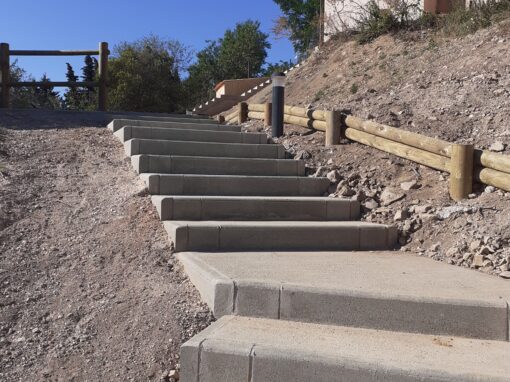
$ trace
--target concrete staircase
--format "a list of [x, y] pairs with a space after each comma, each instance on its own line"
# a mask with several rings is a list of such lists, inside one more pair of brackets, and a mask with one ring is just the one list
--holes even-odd
[[181, 355], [181, 382], [274, 381], [510, 381], [509, 305], [510, 283], [468, 270], [449, 266], [416, 256], [389, 251], [397, 243], [397, 231], [391, 226], [359, 222], [359, 202], [325, 197], [329, 186], [328, 179], [305, 177], [304, 162], [287, 158], [283, 146], [268, 143], [266, 135], [242, 133], [239, 127], [219, 125], [209, 120], [178, 120], [168, 121], [113, 121], [109, 126], [124, 145], [135, 169], [146, 183], [153, 202], [185, 270], [219, 321], [183, 345]]

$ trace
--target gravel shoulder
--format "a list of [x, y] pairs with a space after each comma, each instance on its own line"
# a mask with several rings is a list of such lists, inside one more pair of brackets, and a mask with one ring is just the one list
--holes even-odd
[[5, 140], [0, 143], [0, 161], [4, 166], [0, 171], [0, 375], [1, 381], [143, 381], [160, 380], [164, 372], [178, 367], [180, 344], [210, 324], [212, 316], [185, 275], [171, 252], [167, 237], [143, 186], [125, 158], [122, 147], [105, 128], [93, 127], [94, 122], [87, 122], [69, 115], [59, 115], [50, 126], [40, 129], [43, 123], [34, 112], [21, 117], [15, 113], [0, 114], [0, 127], [6, 128]]

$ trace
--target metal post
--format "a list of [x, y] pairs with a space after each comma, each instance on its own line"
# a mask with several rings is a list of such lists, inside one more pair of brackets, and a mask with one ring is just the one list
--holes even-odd
[[272, 80], [273, 87], [272, 100], [272, 137], [280, 137], [283, 135], [284, 119], [285, 88], [285, 74], [281, 72], [273, 73]]
[[107, 103], [108, 69], [108, 59], [109, 51], [107, 42], [101, 42], [99, 45], [99, 78], [98, 101], [98, 109], [101, 111], [105, 111], [107, 107]]
[[10, 88], [9, 84], [10, 80], [10, 51], [9, 44], [5, 43], [0, 43], [0, 75], [1, 87], [0, 104], [0, 108], [9, 108], [9, 98]]

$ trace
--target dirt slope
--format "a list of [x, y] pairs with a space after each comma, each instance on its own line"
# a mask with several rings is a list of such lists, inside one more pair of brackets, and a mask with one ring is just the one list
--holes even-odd
[[[320, 109], [350, 109], [354, 115], [454, 142], [471, 142], [484, 149], [497, 142], [505, 148], [503, 152], [510, 153], [510, 19], [490, 28], [462, 38], [444, 38], [430, 32], [409, 33], [396, 36], [384, 36], [369, 44], [361, 46], [353, 41], [331, 41], [315, 53], [297, 69], [289, 73], [286, 91], [286, 105], [310, 106]], [[331, 196], [359, 199], [364, 207], [364, 220], [396, 223], [400, 229], [401, 250], [414, 252], [450, 263], [510, 278], [510, 194], [477, 185], [470, 199], [457, 204], [448, 197], [448, 174], [444, 174], [359, 144], [346, 141], [332, 149], [324, 149], [324, 134], [297, 127], [287, 127], [281, 142], [298, 158], [307, 159], [310, 174], [331, 176], [336, 184], [330, 188]], [[251, 98], [248, 102], [260, 103], [269, 101], [271, 89], [267, 89]], [[244, 127], [248, 130], [263, 130], [262, 123], [250, 120]]]
[[0, 158], [6, 165], [0, 177], [0, 381], [159, 381], [165, 370], [170, 370], [178, 365], [179, 344], [209, 324], [211, 315], [171, 254], [166, 235], [150, 201], [124, 155], [121, 144], [104, 128], [87, 127], [87, 123], [60, 116], [51, 121], [52, 129], [38, 130], [46, 121], [38, 120], [37, 114], [22, 115], [0, 116], [0, 126], [11, 128], [3, 145], [8, 157]]

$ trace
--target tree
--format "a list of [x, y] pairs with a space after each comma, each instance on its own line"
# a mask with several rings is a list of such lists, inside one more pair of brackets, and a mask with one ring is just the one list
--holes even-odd
[[183, 110], [182, 87], [179, 72], [186, 64], [187, 48], [175, 41], [167, 41], [152, 35], [130, 43], [124, 42], [115, 47], [114, 55], [109, 64], [110, 93], [109, 108], [113, 110], [157, 112], [174, 112]]
[[[98, 65], [97, 59], [94, 58], [89, 55], [87, 55], [84, 60], [85, 65], [82, 68], [82, 78], [84, 82], [92, 82], [96, 80], [96, 76]], [[90, 94], [94, 92], [94, 87], [87, 87], [87, 96], [90, 97]]]
[[319, 40], [320, 6], [321, 0], [274, 0], [285, 15], [276, 21], [273, 31], [277, 36], [286, 36], [292, 41], [295, 51], [300, 56], [305, 56], [310, 49], [318, 44]]
[[[58, 92], [54, 91], [54, 87], [49, 85], [43, 85], [35, 88], [35, 102], [38, 108], [57, 109], [61, 108], [62, 101], [60, 96]], [[45, 73], [41, 78], [40, 82], [47, 83], [51, 82], [50, 78]]]
[[[79, 89], [75, 86], [73, 86], [68, 88], [68, 89], [64, 95], [64, 105], [66, 109], [73, 110], [79, 110], [82, 106], [82, 99]], [[66, 75], [67, 82], [76, 83], [78, 79], [71, 64], [66, 63], [67, 68]]]
[[223, 37], [217, 40], [207, 42], [207, 46], [197, 54], [197, 61], [189, 67], [189, 78], [184, 82], [187, 95], [188, 106], [192, 106], [212, 98], [214, 85], [223, 80], [256, 77], [261, 75], [267, 55], [267, 49], [271, 46], [268, 41], [268, 35], [260, 31], [260, 22], [249, 20], [242, 23], [238, 23], [233, 30], [226, 30]]
[[271, 77], [273, 73], [278, 72], [284, 72], [288, 70], [294, 66], [294, 65], [291, 60], [287, 61], [281, 60], [280, 62], [267, 64], [267, 65], [263, 70], [261, 74], [265, 77]]

